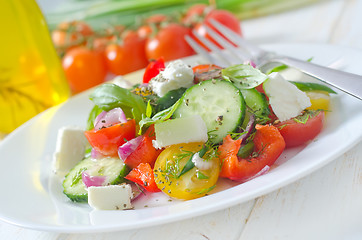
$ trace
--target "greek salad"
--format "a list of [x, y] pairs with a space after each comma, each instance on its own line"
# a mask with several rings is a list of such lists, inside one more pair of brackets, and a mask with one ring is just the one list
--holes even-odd
[[221, 177], [241, 184], [262, 174], [266, 174], [285, 149], [305, 145], [312, 140], [322, 131], [325, 114], [329, 109], [330, 94], [336, 94], [332, 89], [317, 83], [288, 81], [278, 71], [287, 67], [283, 66], [262, 72], [251, 64], [239, 64], [224, 68], [210, 64], [199, 65], [191, 67], [181, 60], [172, 61], [166, 66], [162, 58], [149, 63], [145, 71], [142, 83], [133, 86], [124, 84], [106, 83], [96, 88], [89, 97], [95, 105], [89, 114], [86, 130], [73, 127], [64, 127], [59, 131], [55, 156], [55, 171], [65, 173], [63, 184], [64, 193], [71, 201], [88, 203], [93, 208], [102, 210], [125, 209], [132, 209], [135, 201], [146, 193], [162, 192], [172, 198], [184, 200], [194, 199], [211, 194]]

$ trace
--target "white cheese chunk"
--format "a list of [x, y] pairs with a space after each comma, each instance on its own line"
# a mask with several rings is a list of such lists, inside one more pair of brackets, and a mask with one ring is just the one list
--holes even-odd
[[149, 83], [154, 93], [161, 97], [165, 95], [168, 92], [182, 87], [187, 88], [191, 87], [193, 84], [194, 76], [192, 68], [186, 64], [181, 60], [177, 60], [168, 64], [164, 71], [161, 71], [156, 77], [152, 79]]
[[274, 73], [269, 74], [269, 80], [265, 81], [263, 85], [265, 93], [269, 98], [269, 102], [274, 112], [281, 122], [297, 116], [305, 109], [311, 105], [310, 99], [304, 92], [300, 90], [293, 84], [284, 79], [279, 73]]
[[206, 125], [202, 118], [198, 115], [196, 115], [187, 117], [174, 119], [170, 120], [160, 123], [155, 123], [155, 130], [156, 140], [152, 141], [155, 148], [160, 148], [168, 146], [175, 144], [183, 143], [196, 142], [206, 142], [208, 138]]
[[133, 194], [131, 186], [128, 184], [123, 184], [121, 185], [113, 185], [94, 187], [95, 186], [88, 187], [88, 204], [93, 208], [99, 210], [120, 210], [129, 209], [133, 208], [131, 202], [132, 197], [133, 199]]
[[84, 130], [77, 127], [67, 126], [62, 128], [58, 130], [56, 145], [56, 149], [54, 155], [54, 172], [64, 171], [68, 171], [76, 165], [84, 156], [85, 150], [87, 146], [88, 142], [84, 134]]

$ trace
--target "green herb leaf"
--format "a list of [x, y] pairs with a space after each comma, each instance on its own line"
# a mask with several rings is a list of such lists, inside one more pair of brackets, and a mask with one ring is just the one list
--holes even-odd
[[79, 182], [82, 178], [82, 173], [86, 170], [88, 169], [86, 168], [83, 168], [79, 169], [79, 170], [73, 178], [72, 180], [71, 187], [72, 187]]
[[195, 154], [192, 154], [189, 159], [186, 163], [182, 170], [178, 176], [178, 178], [184, 174], [189, 171], [196, 166], [194, 164], [192, 160], [192, 159], [194, 155]]
[[214, 185], [209, 188], [202, 189], [202, 190], [197, 193], [198, 194], [200, 195], [205, 194], [209, 192], [215, 188], [217, 186], [215, 185]]
[[237, 88], [242, 89], [250, 89], [255, 87], [259, 85], [264, 82], [267, 78], [267, 76], [257, 69], [252, 67], [251, 65], [244, 64], [240, 64], [238, 65], [234, 65], [224, 69], [222, 69], [222, 76], [224, 79], [229, 81], [233, 83]]
[[139, 123], [140, 129], [140, 133], [142, 132], [142, 128], [145, 127], [149, 126], [153, 124], [159, 123], [164, 121], [170, 119], [173, 114], [182, 101], [178, 100], [175, 104], [168, 108], [162, 111], [155, 114], [152, 118], [143, 116]]
[[92, 109], [90, 113], [89, 114], [87, 122], [87, 130], [90, 130], [94, 128], [94, 121], [95, 119], [103, 110], [96, 105], [92, 108]]
[[150, 101], [148, 101], [146, 109], [146, 117], [151, 117], [152, 115], [152, 107], [150, 103]]
[[90, 98], [97, 106], [103, 110], [108, 111], [114, 108], [119, 107], [124, 111], [127, 117], [135, 118], [136, 122], [142, 120], [142, 115], [146, 114], [146, 104], [143, 100], [143, 98], [137, 95], [132, 93], [130, 90], [122, 88], [114, 84], [103, 84], [96, 88], [90, 96]]
[[299, 89], [302, 91], [306, 92], [309, 91], [323, 91], [329, 93], [336, 94], [336, 92], [328, 86], [316, 83], [307, 82], [303, 82], [289, 81], [292, 83]]
[[279, 72], [288, 68], [288, 66], [283, 64], [284, 65], [279, 65], [267, 71], [267, 73], [268, 75], [273, 72]]
[[321, 111], [317, 110], [308, 110], [303, 113], [303, 114], [298, 116], [293, 119], [295, 122], [299, 123], [306, 124], [309, 119], [314, 117]]
[[197, 178], [198, 179], [202, 180], [203, 179], [209, 179], [209, 176], [207, 176], [200, 171], [199, 170], [196, 174]]

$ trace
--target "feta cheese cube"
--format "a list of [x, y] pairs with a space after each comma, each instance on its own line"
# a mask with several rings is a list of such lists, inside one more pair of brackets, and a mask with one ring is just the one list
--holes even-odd
[[152, 141], [155, 148], [160, 148], [168, 146], [175, 144], [183, 143], [196, 142], [206, 142], [208, 138], [206, 125], [202, 118], [198, 115], [188, 117], [180, 118], [170, 120], [160, 123], [155, 123], [155, 130], [156, 140]]
[[154, 93], [161, 97], [165, 95], [168, 92], [182, 87], [187, 88], [191, 87], [193, 84], [194, 76], [192, 68], [186, 64], [181, 60], [177, 60], [168, 64], [164, 71], [162, 71], [154, 78], [149, 83]]
[[98, 210], [120, 210], [129, 209], [133, 208], [131, 201], [133, 197], [132, 187], [128, 184], [123, 184], [121, 185], [113, 185], [94, 187], [95, 186], [88, 187], [88, 204], [92, 207]]
[[66, 126], [58, 130], [56, 145], [56, 149], [54, 155], [54, 165], [53, 167], [55, 172], [62, 171], [68, 171], [76, 165], [84, 156], [85, 150], [88, 144], [88, 142], [84, 134], [84, 130], [80, 128], [71, 126]]
[[293, 84], [284, 79], [279, 73], [274, 73], [269, 74], [269, 80], [265, 81], [263, 85], [265, 93], [269, 98], [269, 102], [274, 112], [281, 122], [297, 116], [304, 110], [311, 105], [310, 99], [304, 92], [300, 90]]

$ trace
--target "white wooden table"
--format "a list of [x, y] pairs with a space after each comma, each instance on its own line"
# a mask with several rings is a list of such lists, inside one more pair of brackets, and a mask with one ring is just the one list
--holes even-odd
[[[220, 211], [182, 221], [149, 228], [111, 233], [87, 234], [71, 234], [36, 231], [20, 228], [0, 221], [0, 239], [29, 239], [33, 240], [74, 239], [84, 240], [92, 239], [96, 240], [107, 239], [210, 239], [214, 240], [223, 239], [249, 240], [262, 239], [326, 239], [330, 240], [339, 239], [362, 239], [362, 141], [355, 147], [324, 167], [310, 175], [288, 186], [261, 197], [233, 207]], [[362, 49], [362, 0], [337, 0], [326, 1], [307, 7], [279, 14], [246, 21], [242, 23], [245, 37], [259, 44], [284, 42], [291, 43], [321, 43], [342, 45]]]

